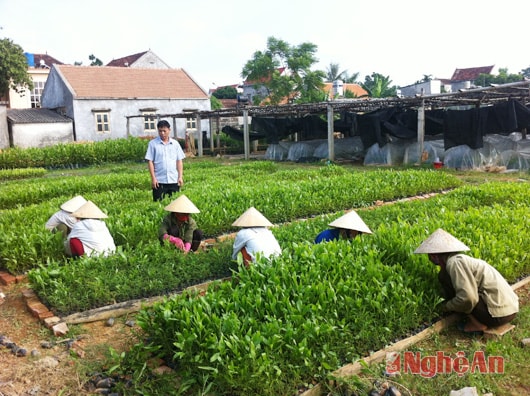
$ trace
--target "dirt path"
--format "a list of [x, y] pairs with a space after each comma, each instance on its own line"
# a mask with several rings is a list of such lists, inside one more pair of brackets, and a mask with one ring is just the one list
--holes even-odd
[[[0, 337], [4, 336], [21, 348], [27, 351], [27, 356], [16, 356], [6, 345], [0, 345], [0, 396], [86, 395], [91, 394], [83, 388], [85, 379], [82, 374], [92, 367], [97, 370], [97, 365], [105, 361], [107, 352], [110, 346], [120, 352], [128, 349], [137, 339], [138, 327], [124, 324], [133, 317], [116, 318], [115, 323], [111, 328], [105, 321], [94, 322], [80, 325], [70, 325], [68, 335], [61, 337], [54, 337], [52, 331], [47, 328], [28, 310], [22, 291], [28, 284], [18, 283], [8, 286], [0, 286], [0, 291], [6, 298], [0, 300]], [[44, 348], [43, 345], [52, 347]]]

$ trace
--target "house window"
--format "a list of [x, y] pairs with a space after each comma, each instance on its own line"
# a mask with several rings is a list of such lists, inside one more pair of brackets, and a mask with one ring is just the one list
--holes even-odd
[[96, 132], [99, 133], [110, 133], [110, 111], [94, 111], [96, 126]]
[[31, 97], [31, 107], [34, 108], [40, 108], [41, 106], [41, 98], [45, 83], [44, 81], [34, 81], [33, 84], [34, 84], [34, 88], [32, 89], [30, 97]]
[[157, 131], [156, 126], [156, 113], [153, 111], [144, 111], [142, 112], [144, 123], [144, 133], [154, 133]]
[[195, 130], [197, 129], [196, 118], [194, 115], [191, 115], [186, 118], [186, 130]]

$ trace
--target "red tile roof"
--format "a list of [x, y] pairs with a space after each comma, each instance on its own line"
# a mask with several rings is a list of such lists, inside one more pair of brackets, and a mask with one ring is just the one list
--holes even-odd
[[148, 52], [146, 51], [120, 58], [112, 60], [112, 61], [107, 64], [107, 66], [126, 67], [130, 66], [132, 64]]
[[182, 69], [141, 69], [137, 68], [59, 65], [55, 67], [68, 83], [74, 92], [75, 98], [118, 98], [122, 99], [139, 98], [207, 99], [209, 95]]
[[[354, 83], [344, 83], [343, 86], [343, 91], [345, 94], [346, 90], [350, 91], [358, 97], [362, 97], [363, 96], [368, 95], [368, 92], [359, 85]], [[323, 83], [325, 84], [324, 89], [328, 94], [332, 92], [333, 87], [333, 83]]]
[[52, 64], [57, 64], [61, 65], [64, 63], [59, 61], [51, 56], [47, 54], [33, 54], [34, 58], [34, 63], [35, 67], [40, 67], [41, 63], [41, 60], [43, 60], [45, 65], [46, 65], [51, 68]]
[[494, 66], [490, 66], [479, 67], [460, 69], [456, 69], [451, 78], [451, 81], [472, 81], [478, 78], [480, 74], [490, 74]]

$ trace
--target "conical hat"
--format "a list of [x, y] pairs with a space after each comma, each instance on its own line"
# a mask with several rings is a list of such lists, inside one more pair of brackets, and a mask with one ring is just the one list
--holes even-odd
[[256, 209], [253, 207], [251, 207], [241, 215], [231, 226], [244, 227], [265, 227], [274, 225]]
[[354, 210], [353, 210], [348, 213], [330, 223], [329, 226], [346, 229], [358, 231], [363, 233], [372, 234], [372, 232], [369, 228], [360, 217]]
[[183, 194], [166, 206], [164, 210], [177, 213], [184, 213], [188, 214], [193, 213], [200, 213], [199, 209], [193, 204], [191, 200], [184, 195]]
[[88, 219], [103, 219], [109, 217], [104, 213], [91, 201], [87, 201], [87, 202], [74, 212], [71, 215], [77, 218]]
[[60, 207], [63, 210], [70, 213], [74, 212], [87, 202], [87, 200], [83, 197], [79, 195], [63, 203]]
[[466, 251], [470, 250], [466, 245], [457, 239], [447, 232], [442, 229], [438, 229], [430, 235], [413, 253], [430, 253], [434, 254], [439, 253], [445, 253]]

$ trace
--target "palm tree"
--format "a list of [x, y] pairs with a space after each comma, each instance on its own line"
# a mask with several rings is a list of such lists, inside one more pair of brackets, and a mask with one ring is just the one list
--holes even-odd
[[344, 80], [348, 78], [347, 71], [348, 70], [344, 70], [341, 72], [339, 72], [339, 64], [334, 63], [330, 63], [326, 70], [326, 81], [328, 82], [332, 82], [338, 80]]

